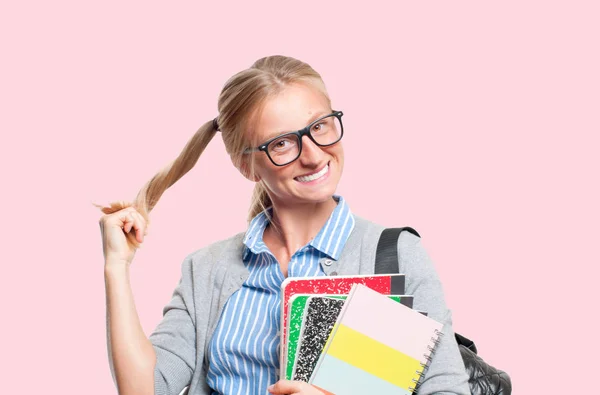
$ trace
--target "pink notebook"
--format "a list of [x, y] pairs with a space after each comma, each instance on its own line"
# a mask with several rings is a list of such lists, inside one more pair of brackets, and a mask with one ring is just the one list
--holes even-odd
[[376, 394], [407, 395], [413, 392], [423, 373], [441, 336], [442, 324], [390, 299], [386, 296], [358, 283], [352, 289], [341, 311], [314, 370], [309, 382], [327, 394], [349, 395]]

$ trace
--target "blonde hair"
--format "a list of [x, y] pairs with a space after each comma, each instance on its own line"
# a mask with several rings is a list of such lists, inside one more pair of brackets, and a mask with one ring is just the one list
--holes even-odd
[[[234, 165], [239, 168], [244, 160], [244, 150], [257, 144], [253, 131], [266, 101], [278, 95], [289, 84], [305, 84], [317, 89], [322, 93], [331, 107], [331, 102], [322, 78], [310, 65], [294, 58], [278, 55], [260, 58], [249, 68], [237, 73], [227, 80], [219, 96], [217, 124], [227, 151]], [[149, 225], [149, 213], [153, 209], [164, 192], [184, 175], [193, 168], [202, 153], [217, 131], [212, 119], [203, 124], [189, 140], [177, 158], [162, 169], [142, 187], [133, 202], [122, 201], [114, 202], [108, 207], [97, 205], [106, 215], [132, 205], [141, 213]], [[259, 213], [269, 207], [272, 203], [267, 190], [260, 180], [255, 186], [252, 196], [247, 220], [249, 221]], [[247, 161], [249, 175], [254, 176], [254, 159]], [[137, 244], [134, 233], [129, 232], [130, 242]]]

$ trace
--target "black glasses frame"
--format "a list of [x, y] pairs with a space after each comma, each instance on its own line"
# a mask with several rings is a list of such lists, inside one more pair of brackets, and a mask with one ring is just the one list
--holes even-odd
[[[304, 128], [297, 131], [285, 133], [268, 140], [259, 146], [254, 148], [249, 148], [244, 151], [245, 154], [260, 151], [265, 152], [268, 157], [275, 166], [284, 166], [290, 164], [299, 158], [302, 152], [302, 139], [306, 134], [310, 139], [310, 140], [318, 146], [323, 147], [330, 146], [340, 141], [343, 136], [343, 123], [341, 118], [344, 112], [335, 110], [333, 112], [319, 118]], [[283, 164], [277, 164], [271, 157], [268, 151], [269, 144], [276, 140], [289, 135], [297, 135], [299, 142], [298, 155], [293, 159]], [[316, 124], [320, 121], [331, 116], [335, 116], [339, 120], [341, 129], [339, 138], [331, 144], [319, 144], [314, 138], [311, 133], [312, 126]]]

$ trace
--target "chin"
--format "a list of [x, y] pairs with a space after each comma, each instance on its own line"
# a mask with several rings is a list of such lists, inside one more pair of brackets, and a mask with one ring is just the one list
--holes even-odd
[[336, 191], [336, 186], [324, 186], [320, 188], [316, 188], [312, 191], [304, 191], [296, 195], [298, 200], [301, 200], [307, 203], [311, 202], [314, 203], [320, 203], [325, 202], [332, 198]]

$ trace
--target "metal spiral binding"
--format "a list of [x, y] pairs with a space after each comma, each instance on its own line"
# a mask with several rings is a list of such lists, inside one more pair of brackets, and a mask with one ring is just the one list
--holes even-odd
[[439, 344], [444, 333], [436, 329], [435, 330], [435, 336], [431, 337], [431, 341], [433, 345], [427, 345], [428, 353], [423, 355], [423, 357], [426, 362], [420, 362], [421, 370], [416, 370], [415, 372], [418, 378], [413, 378], [411, 379], [415, 386], [409, 386], [409, 391], [414, 392], [418, 389], [420, 385], [420, 381], [423, 376], [423, 373], [428, 369], [433, 357], [436, 348]]

